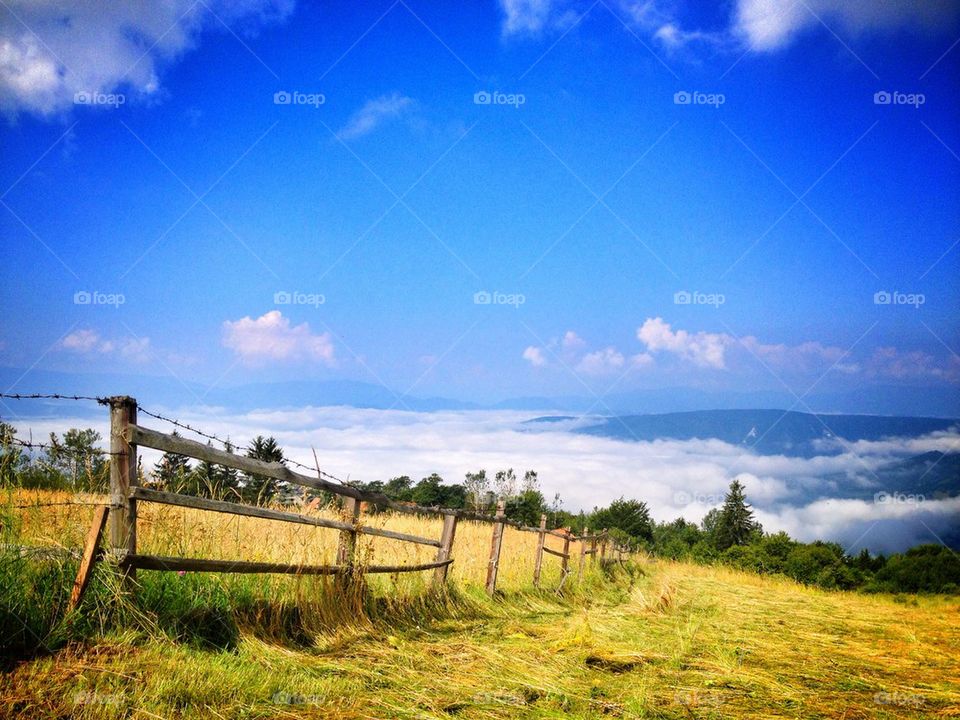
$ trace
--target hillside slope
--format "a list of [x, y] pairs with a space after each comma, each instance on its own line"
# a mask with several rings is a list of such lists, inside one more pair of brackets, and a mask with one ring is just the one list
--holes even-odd
[[663, 562], [643, 562], [631, 577], [621, 571], [614, 582], [597, 577], [594, 591], [563, 601], [550, 594], [511, 594], [493, 603], [471, 590], [450, 605], [450, 614], [438, 619], [411, 620], [397, 625], [369, 624], [318, 637], [312, 645], [297, 647], [247, 636], [234, 651], [211, 651], [128, 635], [112, 635], [91, 647], [70, 649], [23, 664], [0, 678], [0, 696], [11, 717], [182, 717], [513, 718], [517, 717], [828, 718], [942, 717], [960, 715], [960, 600], [940, 597], [899, 599], [817, 591], [787, 581], [721, 569]]

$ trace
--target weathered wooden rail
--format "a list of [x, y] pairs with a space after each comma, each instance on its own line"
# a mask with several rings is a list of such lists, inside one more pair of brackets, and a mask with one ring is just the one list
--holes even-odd
[[[561, 557], [561, 590], [569, 572], [570, 542], [581, 543], [579, 573], [582, 577], [586, 555], [596, 555], [599, 541], [603, 558], [608, 537], [607, 532], [577, 537], [568, 530], [547, 530], [547, 516], [542, 514], [539, 528], [529, 527], [506, 518], [502, 500], [494, 516], [437, 507], [427, 507], [394, 501], [381, 493], [370, 492], [324, 479], [318, 468], [317, 477], [297, 473], [279, 462], [267, 462], [220, 450], [205, 444], [138, 425], [136, 400], [128, 396], [110, 397], [110, 506], [98, 510], [87, 541], [71, 601], [71, 608], [79, 602], [99, 554], [97, 550], [104, 524], [109, 526], [109, 541], [126, 576], [132, 578], [138, 570], [350, 576], [354, 573], [396, 573], [434, 570], [434, 584], [446, 583], [449, 566], [454, 562], [453, 546], [459, 519], [492, 524], [493, 528], [485, 588], [490, 595], [495, 594], [505, 526], [539, 534], [533, 582], [539, 588], [544, 553]], [[333, 529], [340, 532], [335, 565], [295, 565], [282, 563], [167, 557], [137, 553], [137, 520], [140, 501]], [[344, 520], [321, 518], [288, 511], [179, 494], [139, 486], [136, 457], [140, 446], [172, 453], [337, 495], [342, 500]], [[438, 548], [434, 562], [399, 566], [359, 566], [355, 564], [356, 539], [361, 534]], [[401, 513], [444, 517], [441, 538], [435, 539], [360, 524], [363, 503]], [[546, 536], [560, 537], [564, 543], [562, 553], [545, 545]]]

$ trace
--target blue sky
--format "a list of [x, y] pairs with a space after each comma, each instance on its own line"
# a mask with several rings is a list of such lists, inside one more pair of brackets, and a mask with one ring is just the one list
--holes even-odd
[[[10, 368], [161, 375], [216, 386], [300, 378], [365, 380], [410, 393], [477, 400], [678, 386], [726, 390], [915, 386], [955, 393], [960, 377], [958, 306], [960, 137], [958, 15], [952, 3], [739, 0], [704, 12], [699, 3], [502, 1], [471, 5], [419, 2], [344, 4], [210, 1], [90, 12], [84, 3], [8, 3], [0, 12], [0, 232], [2, 239], [0, 363]], [[30, 390], [29, 372], [15, 389]]]

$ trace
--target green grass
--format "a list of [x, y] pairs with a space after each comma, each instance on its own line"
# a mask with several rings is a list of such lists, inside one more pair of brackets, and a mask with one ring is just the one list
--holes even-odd
[[226, 650], [199, 643], [189, 634], [177, 639], [167, 631], [113, 628], [92, 642], [64, 647], [56, 653], [21, 664], [0, 679], [0, 693], [11, 717], [275, 718], [279, 717], [414, 718], [614, 717], [685, 718], [755, 717], [826, 718], [944, 717], [960, 714], [960, 607], [955, 599], [919, 596], [902, 603], [888, 597], [829, 592], [725, 569], [646, 561], [633, 570], [605, 574], [596, 569], [564, 599], [549, 592], [512, 592], [490, 601], [476, 586], [402, 601], [367, 603], [364, 614], [347, 623], [299, 623], [300, 641], [262, 630], [277, 623], [239, 624], [237, 639]]

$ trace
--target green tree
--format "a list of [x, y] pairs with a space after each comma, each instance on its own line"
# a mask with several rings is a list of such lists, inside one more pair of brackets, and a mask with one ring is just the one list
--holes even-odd
[[713, 536], [717, 548], [722, 551], [734, 545], [746, 545], [761, 532], [761, 525], [754, 519], [752, 510], [745, 498], [744, 487], [738, 480], [734, 479], [731, 483], [718, 517]]
[[[275, 479], [270, 477], [256, 474], [245, 474], [241, 492], [246, 501], [261, 504], [270, 501], [280, 489], [281, 483]], [[258, 435], [247, 448], [246, 457], [267, 462], [274, 462], [283, 463], [285, 455], [274, 437], [265, 437]]]
[[468, 502], [471, 508], [476, 512], [480, 512], [486, 509], [486, 498], [489, 487], [489, 483], [485, 469], [481, 469], [476, 472], [466, 472], [464, 486]]
[[[171, 492], [181, 493], [190, 483], [191, 468], [187, 457], [178, 453], [166, 452], [154, 466], [153, 477], [154, 482], [162, 489]], [[173, 430], [172, 436], [179, 437], [177, 432]]]
[[54, 433], [50, 433], [50, 448], [46, 449], [45, 462], [49, 467], [62, 474], [73, 489], [94, 492], [105, 492], [109, 485], [109, 468], [104, 451], [95, 445], [101, 441], [101, 435], [93, 429], [79, 429], [73, 428], [65, 432], [62, 440]]
[[597, 530], [618, 528], [631, 538], [631, 543], [635, 546], [653, 541], [653, 525], [646, 502], [631, 499], [627, 500], [622, 497], [612, 502], [607, 508], [593, 510], [589, 522], [591, 527]]
[[396, 501], [407, 502], [412, 501], [412, 481], [410, 477], [405, 475], [395, 477], [391, 479], [384, 485], [383, 490], [384, 494], [389, 498]]

